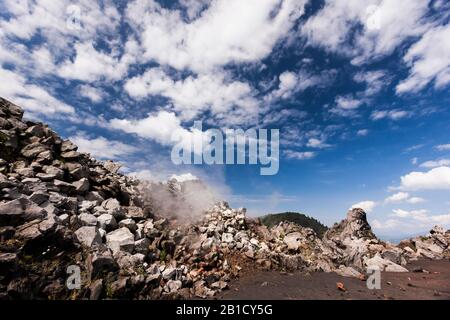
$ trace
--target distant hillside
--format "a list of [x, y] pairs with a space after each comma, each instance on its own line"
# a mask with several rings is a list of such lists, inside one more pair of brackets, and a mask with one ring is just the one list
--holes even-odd
[[264, 216], [260, 218], [262, 223], [267, 226], [271, 227], [276, 225], [283, 221], [287, 221], [290, 222], [295, 223], [303, 227], [307, 227], [312, 229], [321, 237], [325, 232], [328, 228], [320, 222], [313, 218], [300, 213], [292, 212], [284, 212], [286, 213], [271, 214]]

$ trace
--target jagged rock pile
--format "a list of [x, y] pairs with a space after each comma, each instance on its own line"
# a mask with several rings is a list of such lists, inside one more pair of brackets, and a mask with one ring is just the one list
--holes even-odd
[[378, 268], [382, 271], [393, 272], [408, 272], [405, 266], [409, 261], [416, 260], [420, 257], [435, 259], [441, 259], [450, 257], [450, 231], [445, 232], [443, 228], [437, 226], [432, 229], [428, 237], [419, 237], [414, 239], [402, 241], [398, 246], [378, 240], [367, 221], [365, 212], [361, 209], [353, 209], [349, 211], [346, 219], [335, 225], [325, 233], [323, 240], [325, 245], [331, 254], [329, 256], [333, 262], [334, 269], [331, 270], [346, 276], [351, 276], [362, 277], [369, 267], [374, 267]]
[[[245, 209], [231, 209], [225, 201], [218, 203], [199, 216], [196, 206], [210, 202], [212, 197], [202, 190], [201, 182], [182, 184], [175, 181], [155, 185], [144, 183], [118, 173], [120, 166], [110, 161], [100, 162], [83, 153], [78, 152], [75, 144], [61, 138], [45, 125], [23, 120], [23, 111], [17, 106], [0, 98], [0, 298], [83, 299], [114, 298], [209, 298], [226, 289], [231, 278], [237, 276], [247, 265], [251, 268], [337, 272], [343, 275], [361, 277], [368, 266], [376, 265], [386, 271], [407, 271], [404, 267], [407, 261], [421, 256], [434, 259], [449, 257], [450, 233], [435, 227], [428, 237], [415, 238], [395, 246], [381, 242], [373, 234], [362, 210], [354, 209], [349, 212], [347, 218], [332, 228], [320, 239], [313, 230], [288, 223], [282, 223], [269, 229], [256, 220], [246, 218]], [[69, 266], [80, 267], [81, 287], [74, 290], [66, 286]], [[189, 190], [198, 196], [188, 197]]]

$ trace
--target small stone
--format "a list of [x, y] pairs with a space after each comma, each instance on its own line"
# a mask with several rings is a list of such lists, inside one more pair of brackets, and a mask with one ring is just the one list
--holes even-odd
[[111, 232], [106, 235], [106, 241], [109, 248], [114, 252], [121, 251], [132, 252], [134, 248], [134, 236], [127, 227], [123, 227]]
[[179, 280], [169, 280], [165, 286], [164, 290], [167, 292], [171, 293], [176, 292], [182, 288], [182, 282]]
[[38, 191], [33, 193], [27, 198], [31, 201], [37, 204], [38, 205], [40, 205], [46, 202], [49, 198], [49, 194], [45, 192]]
[[75, 188], [75, 190], [78, 194], [82, 194], [88, 191], [90, 187], [90, 185], [88, 179], [84, 178], [81, 179], [72, 183]]
[[27, 221], [31, 221], [35, 219], [42, 219], [47, 215], [45, 210], [39, 207], [38, 205], [26, 198], [20, 198], [12, 201], [0, 204], [0, 225], [8, 225], [12, 226], [19, 225]]
[[61, 157], [68, 160], [75, 160], [79, 158], [81, 154], [76, 151], [67, 151], [69, 152], [65, 152], [61, 153]]
[[232, 234], [230, 233], [223, 233], [222, 236], [222, 242], [229, 243], [233, 242], [234, 240], [234, 238]]
[[92, 247], [92, 246], [97, 244], [101, 244], [102, 242], [101, 236], [96, 227], [90, 226], [84, 226], [75, 231], [75, 236], [78, 241], [78, 242], [87, 247]]
[[108, 232], [113, 230], [117, 228], [117, 223], [115, 217], [110, 214], [101, 214], [97, 219], [98, 227], [103, 229], [107, 231]]
[[167, 280], [175, 278], [175, 277], [177, 274], [177, 269], [173, 267], [166, 267], [162, 273], [162, 275], [163, 279]]
[[137, 253], [146, 254], [148, 253], [151, 242], [148, 238], [145, 238], [135, 241], [135, 250]]
[[137, 226], [133, 219], [124, 219], [119, 222], [119, 227], [125, 227], [129, 229], [130, 231], [134, 233], [137, 229]]
[[63, 214], [59, 216], [58, 215], [57, 219], [60, 223], [64, 225], [68, 225], [68, 224], [70, 220], [70, 216], [67, 214]]
[[60, 191], [66, 194], [69, 194], [74, 192], [75, 191], [75, 187], [71, 184], [60, 180], [56, 180], [56, 178], [53, 183]]
[[97, 219], [94, 215], [87, 213], [81, 213], [78, 217], [80, 221], [83, 226], [96, 226], [97, 224]]
[[31, 144], [29, 144], [24, 147], [21, 151], [22, 155], [27, 158], [34, 158], [40, 154], [41, 153], [48, 150], [48, 147], [37, 142]]
[[135, 206], [131, 206], [127, 208], [127, 217], [132, 218], [136, 220], [140, 220], [145, 218], [143, 209]]
[[228, 288], [228, 284], [224, 281], [218, 281], [211, 284], [211, 289], [226, 290], [224, 289]]
[[89, 275], [90, 279], [94, 279], [100, 275], [105, 272], [114, 271], [118, 269], [118, 265], [111, 254], [109, 250], [106, 250], [102, 252], [97, 252], [95, 251], [88, 256], [87, 261], [87, 268]]

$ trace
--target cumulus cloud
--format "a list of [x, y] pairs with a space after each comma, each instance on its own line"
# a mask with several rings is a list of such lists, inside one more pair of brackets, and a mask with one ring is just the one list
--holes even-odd
[[420, 203], [426, 201], [422, 198], [418, 197], [412, 197], [409, 193], [403, 192], [399, 192], [390, 196], [385, 199], [385, 203], [400, 203], [404, 202], [412, 204], [415, 204]]
[[107, 79], [117, 80], [122, 78], [127, 70], [128, 64], [122, 63], [117, 59], [101, 52], [97, 51], [94, 47], [92, 42], [86, 42], [84, 43], [79, 43], [75, 44], [75, 48], [76, 54], [73, 60], [68, 59], [58, 67], [58, 74], [63, 78], [93, 82], [98, 80]]
[[128, 133], [133, 133], [143, 138], [151, 139], [163, 145], [172, 145], [172, 137], [173, 133], [182, 129], [181, 122], [174, 113], [163, 111], [159, 111], [158, 113], [150, 114], [145, 118], [137, 120], [119, 119], [114, 119], [110, 120], [110, 129], [121, 130]]
[[401, 184], [399, 188], [405, 190], [446, 190], [450, 189], [450, 167], [443, 166], [441, 167], [434, 168], [429, 171], [425, 172], [412, 172], [406, 175], [401, 177]]
[[324, 7], [314, 16], [310, 18], [301, 29], [302, 34], [307, 37], [309, 44], [321, 47], [353, 57], [353, 63], [357, 64], [364, 63], [374, 58], [389, 54], [409, 37], [421, 35], [426, 29], [427, 23], [423, 19], [428, 9], [428, 1], [422, 1], [400, 0], [396, 1], [386, 0], [373, 0], [369, 2], [356, 0], [342, 1], [327, 0]]
[[376, 71], [371, 71], [359, 72], [354, 76], [354, 80], [357, 82], [366, 84], [366, 88], [364, 92], [364, 96], [368, 97], [372, 96], [380, 92], [385, 86], [389, 84], [390, 80], [385, 70], [378, 70]]
[[146, 118], [140, 119], [113, 119], [109, 121], [109, 128], [113, 130], [120, 130], [131, 134], [135, 134], [140, 137], [154, 141], [164, 146], [173, 146], [176, 144], [180, 145], [185, 150], [189, 150], [195, 153], [203, 153], [198, 148], [194, 147], [208, 142], [210, 138], [207, 133], [202, 131], [198, 128], [194, 127], [187, 129], [182, 126], [181, 121], [173, 112], [160, 111], [155, 113], [150, 113]]
[[379, 219], [374, 219], [373, 221], [372, 219], [371, 226], [375, 229], [381, 229], [379, 230], [388, 229], [393, 229], [397, 228], [400, 224], [400, 221], [396, 219], [388, 219], [384, 221], [380, 221]]
[[308, 151], [304, 152], [300, 152], [289, 150], [285, 150], [284, 153], [285, 156], [289, 159], [303, 160], [307, 160], [315, 158], [317, 154], [316, 152]]
[[335, 100], [335, 105], [334, 107], [330, 109], [330, 113], [345, 117], [353, 117], [357, 116], [356, 109], [357, 109], [364, 103], [364, 99], [359, 99], [352, 96], [338, 96]]
[[128, 4], [125, 16], [138, 34], [144, 50], [144, 58], [150, 61], [156, 61], [160, 64], [167, 65], [177, 69], [190, 69], [198, 73], [231, 63], [258, 61], [269, 54], [276, 43], [288, 35], [295, 22], [303, 13], [303, 8], [306, 1], [290, 0], [268, 0], [262, 2], [258, 0], [249, 0], [244, 2], [237, 0], [222, 0], [214, 1], [199, 17], [188, 22], [184, 21], [180, 10], [171, 10], [163, 7], [155, 1], [137, 0]]
[[[234, 120], [244, 121], [249, 118], [253, 118], [257, 116], [258, 106], [257, 100], [253, 97], [253, 90], [247, 83], [233, 80], [224, 72], [217, 72], [210, 74], [203, 74], [195, 76], [190, 76], [182, 80], [174, 80], [160, 68], [152, 68], [140, 76], [133, 77], [125, 83], [125, 90], [134, 98], [142, 98], [152, 95], [159, 95], [168, 98], [173, 104], [175, 111], [179, 112], [183, 120], [188, 120], [192, 119], [200, 113], [209, 110], [217, 117], [228, 117], [229, 113], [233, 111], [233, 114], [239, 113], [241, 115]], [[231, 117], [227, 119], [232, 121]]]
[[369, 130], [367, 129], [361, 129], [357, 131], [357, 136], [367, 136], [369, 134]]
[[298, 72], [286, 71], [280, 74], [278, 78], [279, 82], [278, 87], [267, 95], [265, 98], [265, 102], [272, 102], [278, 99], [287, 99], [291, 97], [295, 94], [303, 91], [309, 88], [314, 87], [322, 87], [327, 85], [334, 77], [334, 71], [327, 70], [319, 74], [311, 74], [305, 71], [301, 70]]
[[3, 84], [0, 87], [0, 96], [1, 96], [19, 105], [32, 114], [43, 114], [50, 117], [56, 114], [74, 114], [74, 108], [56, 98], [47, 90], [33, 83], [29, 83], [26, 78], [12, 71], [4, 69], [0, 67], [0, 78]]
[[341, 96], [336, 98], [336, 102], [337, 106], [338, 107], [345, 110], [350, 110], [358, 108], [362, 103], [362, 101], [355, 99], [351, 97], [343, 97]]
[[[35, 34], [39, 33], [49, 40], [54, 40], [49, 42], [53, 46], [64, 45], [64, 36], [72, 36], [79, 39], [87, 39], [91, 38], [98, 33], [103, 33], [114, 30], [117, 26], [120, 18], [117, 10], [111, 1], [103, 1], [102, 5], [98, 2], [86, 0], [62, 0], [58, 1], [28, 0], [19, 1], [9, 0], [2, 1], [2, 7], [11, 15], [10, 19], [0, 21], [0, 28], [6, 35], [26, 40], [31, 39]], [[69, 19], [72, 15], [78, 22], [82, 32], [73, 25], [71, 25]], [[75, 8], [78, 10], [70, 10], [70, 8]]]
[[322, 149], [331, 147], [331, 145], [326, 143], [321, 139], [314, 138], [310, 138], [307, 143], [307, 147], [319, 149]]
[[79, 94], [84, 97], [88, 98], [90, 100], [95, 103], [98, 103], [102, 101], [104, 97], [104, 92], [101, 90], [95, 87], [88, 85], [81, 85], [79, 88]]
[[404, 61], [411, 66], [410, 74], [407, 79], [398, 84], [396, 88], [397, 93], [416, 92], [420, 90], [433, 81], [436, 88], [442, 88], [446, 86], [450, 83], [450, 43], [448, 40], [450, 37], [450, 24], [446, 24], [448, 25], [435, 27], [430, 30], [415, 44], [410, 48], [404, 57]]
[[450, 214], [434, 215], [430, 215], [428, 210], [424, 209], [414, 210], [409, 211], [400, 209], [393, 209], [393, 216], [400, 218], [410, 218], [416, 221], [422, 222], [431, 227], [433, 225], [437, 224], [442, 225], [446, 225], [450, 224]]
[[417, 210], [413, 210], [409, 211], [400, 209], [394, 209], [393, 211], [393, 215], [397, 217], [402, 218], [411, 217], [417, 220], [421, 220], [423, 221], [427, 219], [428, 219], [427, 212], [428, 214], [428, 210], [423, 209]]
[[176, 181], [181, 182], [192, 181], [199, 180], [198, 177], [197, 177], [191, 173], [186, 173], [182, 174], [178, 174], [180, 175], [174, 174], [170, 177], [170, 181], [172, 179], [178, 180]]
[[78, 146], [80, 151], [90, 153], [94, 157], [106, 160], [115, 160], [121, 157], [129, 155], [137, 152], [137, 148], [123, 143], [118, 141], [109, 140], [101, 136], [94, 138], [90, 138], [82, 134], [78, 134], [69, 138], [72, 142]]
[[450, 144], [443, 144], [441, 145], [437, 145], [435, 148], [439, 151], [445, 151], [450, 150]]
[[351, 209], [358, 208], [363, 209], [365, 212], [370, 213], [374, 210], [373, 209], [377, 206], [377, 203], [373, 201], [367, 200], [368, 201], [363, 201], [355, 204], [351, 206]]
[[385, 119], [393, 120], [394, 121], [402, 119], [411, 116], [411, 112], [403, 110], [399, 110], [398, 109], [394, 110], [379, 110], [373, 111], [371, 115], [371, 119], [375, 121]]
[[439, 159], [441, 160], [427, 161], [425, 162], [420, 165], [420, 167], [428, 168], [432, 168], [444, 166], [450, 166], [450, 159]]

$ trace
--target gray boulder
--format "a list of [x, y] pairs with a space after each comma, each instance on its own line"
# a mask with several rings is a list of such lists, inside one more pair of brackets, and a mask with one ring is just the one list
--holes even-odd
[[78, 242], [83, 245], [87, 247], [91, 247], [95, 245], [98, 245], [102, 243], [102, 240], [99, 232], [97, 228], [92, 226], [84, 226], [75, 231], [74, 235]]
[[110, 214], [101, 214], [97, 219], [98, 227], [108, 232], [113, 230], [117, 228], [117, 223], [115, 217]]
[[106, 243], [109, 248], [114, 252], [123, 251], [131, 253], [134, 248], [134, 236], [127, 227], [123, 227], [106, 234]]
[[28, 221], [45, 218], [47, 214], [46, 211], [30, 200], [26, 198], [20, 198], [15, 200], [8, 202], [0, 204], [0, 225], [3, 226], [7, 225], [16, 226]]

